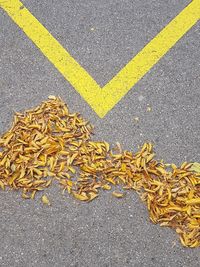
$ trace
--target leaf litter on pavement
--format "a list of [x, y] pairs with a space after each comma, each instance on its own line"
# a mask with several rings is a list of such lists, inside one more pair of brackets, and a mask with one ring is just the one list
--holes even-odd
[[[156, 161], [152, 144], [146, 142], [141, 149], [135, 153], [123, 150], [118, 142], [115, 149], [111, 149], [109, 143], [102, 141], [93, 141], [91, 137], [93, 133], [93, 128], [89, 122], [84, 119], [77, 113], [70, 113], [66, 105], [61, 99], [50, 95], [49, 99], [33, 109], [28, 110], [23, 113], [16, 113], [12, 126], [0, 139], [0, 186], [2, 190], [9, 188], [21, 190], [23, 198], [34, 199], [36, 193], [43, 190], [52, 185], [53, 181], [57, 180], [63, 191], [67, 192], [80, 201], [88, 202], [98, 197], [101, 190], [111, 191], [113, 196], [117, 198], [124, 198], [126, 190], [135, 190], [146, 205], [152, 222], [175, 229], [179, 236], [182, 244], [189, 247], [200, 247], [200, 164], [185, 162], [179, 167], [174, 164], [166, 164], [162, 161]], [[46, 205], [51, 205], [48, 197], [44, 194], [41, 200]]]

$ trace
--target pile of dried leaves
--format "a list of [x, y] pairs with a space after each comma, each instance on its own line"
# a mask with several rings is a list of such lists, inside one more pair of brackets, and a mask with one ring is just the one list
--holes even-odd
[[[83, 201], [90, 201], [98, 196], [100, 190], [118, 190], [111, 193], [116, 197], [124, 197], [124, 190], [136, 190], [146, 204], [152, 221], [163, 226], [169, 226], [175, 229], [180, 236], [181, 241], [184, 246], [195, 247], [200, 246], [200, 173], [191, 168], [192, 164], [184, 162], [179, 168], [173, 164], [169, 165], [155, 160], [151, 144], [145, 143], [139, 152], [134, 154], [128, 151], [122, 151], [119, 143], [115, 149], [111, 150], [109, 144], [105, 142], [91, 141], [92, 126], [77, 113], [71, 114], [63, 101], [51, 95], [48, 101], [44, 102], [39, 106], [24, 113], [16, 113], [12, 127], [0, 138], [0, 188], [9, 187], [15, 189], [22, 189], [22, 197], [33, 199], [37, 191], [41, 191], [50, 186], [53, 180], [57, 180], [64, 190], [76, 198]], [[42, 200], [45, 204], [50, 204], [47, 196], [43, 195]]]

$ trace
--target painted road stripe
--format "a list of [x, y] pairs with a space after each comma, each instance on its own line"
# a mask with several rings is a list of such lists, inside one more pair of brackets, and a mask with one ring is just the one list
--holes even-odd
[[115, 76], [102, 88], [97, 83], [91, 76], [59, 43], [48, 31], [29, 11], [19, 0], [0, 0], [0, 7], [2, 7], [12, 19], [24, 32], [59, 71], [66, 78], [98, 115], [103, 118], [137, 82], [159, 61], [193, 25], [195, 25], [200, 18], [200, 0], [194, 0], [186, 7], [154, 38]]

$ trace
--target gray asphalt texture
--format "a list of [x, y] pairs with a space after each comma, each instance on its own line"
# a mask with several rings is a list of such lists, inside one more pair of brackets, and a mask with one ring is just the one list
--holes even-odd
[[[61, 96], [68, 105], [71, 111], [78, 111], [95, 125], [95, 139], [104, 140], [112, 144], [120, 142], [123, 148], [133, 151], [137, 151], [137, 146], [147, 141], [153, 142], [158, 159], [179, 164], [184, 161], [200, 161], [200, 55], [199, 51], [200, 35], [200, 23], [196, 24], [145, 76], [113, 109], [104, 119], [100, 119], [81, 97], [15, 24], [11, 20], [4, 11], [0, 9], [0, 133], [5, 132], [11, 124], [14, 111], [22, 111], [38, 104], [52, 94]], [[141, 267], [161, 266], [178, 267], [196, 267], [200, 265], [200, 249], [188, 249], [181, 246], [177, 235], [173, 230], [152, 224], [149, 220], [146, 208], [134, 191], [121, 200], [115, 199], [108, 193], [102, 193], [99, 198], [88, 204], [81, 203], [69, 196], [61, 196], [59, 188], [53, 187], [47, 193], [52, 203], [51, 207], [43, 206], [38, 197], [36, 201], [22, 200], [19, 192], [0, 191], [0, 266], [28, 267], [33, 266], [43, 267], [47, 266], [116, 267], [128, 266]], [[90, 0], [86, 1], [24, 0], [24, 4], [67, 50], [83, 65], [99, 84], [103, 85], [110, 79], [135, 55], [172, 19], [191, 1], [183, 0]], [[146, 107], [151, 107], [152, 111], [148, 112]], [[139, 121], [134, 120], [138, 117]]]

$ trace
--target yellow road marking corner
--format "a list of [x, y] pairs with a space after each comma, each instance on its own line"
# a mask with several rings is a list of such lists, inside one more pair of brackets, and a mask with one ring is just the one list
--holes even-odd
[[23, 3], [17, 0], [0, 0], [0, 6], [24, 32], [58, 70], [72, 85], [98, 115], [99, 117], [103, 118], [121, 99], [174, 45], [200, 18], [200, 0], [194, 0], [186, 7], [159, 33], [124, 67], [102, 88], [97, 83], [91, 76], [61, 45], [36, 18], [32, 15], [28, 9], [24, 7]]

